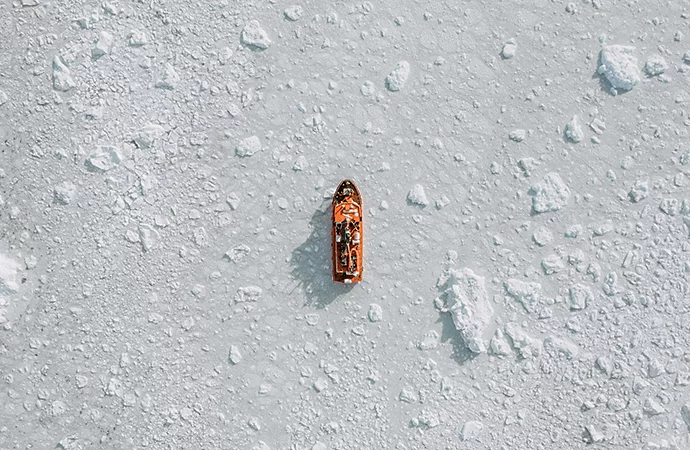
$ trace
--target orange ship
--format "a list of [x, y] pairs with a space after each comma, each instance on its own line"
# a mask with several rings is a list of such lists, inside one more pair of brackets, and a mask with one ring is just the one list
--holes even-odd
[[362, 200], [358, 189], [351, 180], [343, 180], [334, 193], [332, 205], [333, 217], [332, 247], [333, 251], [333, 275], [334, 281], [346, 283], [360, 282], [362, 278], [362, 247], [363, 233], [362, 210]]

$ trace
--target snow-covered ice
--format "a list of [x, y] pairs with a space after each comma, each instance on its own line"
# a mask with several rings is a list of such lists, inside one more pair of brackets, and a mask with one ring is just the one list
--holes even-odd
[[603, 75], [608, 81], [613, 89], [619, 89], [629, 91], [640, 82], [639, 67], [639, 63], [635, 55], [635, 47], [622, 45], [607, 45], [602, 48], [600, 52], [600, 65], [598, 69], [598, 73]]
[[475, 274], [469, 267], [460, 270], [450, 269], [442, 275], [437, 284], [442, 292], [439, 297], [446, 310], [450, 313], [456, 328], [460, 334], [467, 348], [474, 353], [482, 353], [486, 351], [486, 343], [483, 336], [485, 328], [488, 326], [493, 314], [493, 308], [490, 302], [486, 291], [484, 278]]
[[567, 205], [570, 195], [570, 190], [565, 184], [557, 173], [548, 173], [541, 181], [530, 188], [529, 193], [532, 197], [532, 208], [534, 212], [539, 213], [558, 211]]
[[404, 60], [397, 63], [396, 65], [386, 78], [385, 80], [387, 89], [393, 92], [396, 92], [402, 90], [409, 76], [410, 72], [410, 64]]

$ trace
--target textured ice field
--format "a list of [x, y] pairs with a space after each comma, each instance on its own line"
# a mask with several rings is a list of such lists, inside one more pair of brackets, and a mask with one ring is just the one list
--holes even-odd
[[[690, 4], [683, 2], [601, 0], [332, 2], [280, 0], [193, 2], [178, 0], [1, 0], [0, 5], [0, 449], [281, 449], [292, 450], [363, 449], [689, 449], [690, 415]], [[333, 190], [345, 177], [355, 180], [364, 198], [364, 281], [353, 287], [331, 282], [329, 203]]]

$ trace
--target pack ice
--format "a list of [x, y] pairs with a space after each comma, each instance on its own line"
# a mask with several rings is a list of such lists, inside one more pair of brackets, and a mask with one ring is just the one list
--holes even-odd
[[482, 353], [486, 351], [486, 344], [482, 336], [491, 319], [493, 312], [485, 287], [484, 277], [478, 276], [470, 268], [463, 268], [462, 270], [448, 269], [439, 279], [437, 284], [442, 292], [436, 300], [437, 304], [441, 304], [443, 309], [451, 314], [455, 327], [459, 332], [467, 348], [474, 353]]
[[598, 73], [604, 75], [612, 87], [612, 94], [615, 94], [615, 89], [620, 89], [628, 91], [640, 82], [640, 78], [638, 65], [638, 61], [634, 55], [635, 48], [631, 46], [615, 45], [609, 45], [603, 47], [600, 53], [600, 64], [598, 69]]

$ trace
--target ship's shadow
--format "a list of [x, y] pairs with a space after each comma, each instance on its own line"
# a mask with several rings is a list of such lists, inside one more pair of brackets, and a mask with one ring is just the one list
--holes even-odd
[[332, 276], [331, 223], [330, 214], [331, 210], [329, 205], [328, 209], [323, 207], [316, 210], [312, 216], [309, 225], [312, 231], [306, 241], [292, 251], [290, 262], [292, 267], [291, 275], [297, 283], [295, 288], [301, 288], [304, 292], [307, 299], [307, 304], [320, 309], [324, 308], [333, 302], [336, 298], [349, 292], [354, 288], [354, 284], [346, 284], [334, 282]]

